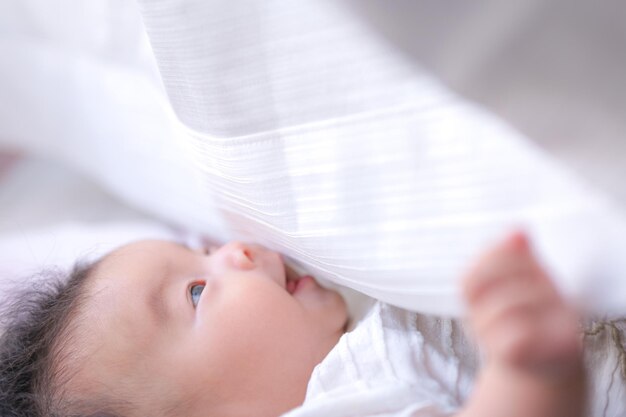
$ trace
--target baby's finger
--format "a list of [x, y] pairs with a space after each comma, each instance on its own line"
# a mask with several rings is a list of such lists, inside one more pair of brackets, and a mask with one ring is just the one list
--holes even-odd
[[493, 289], [505, 285], [509, 285], [511, 280], [523, 279], [529, 281], [538, 281], [531, 285], [554, 287], [533, 255], [523, 235], [514, 234], [502, 243], [498, 245], [483, 256], [470, 271], [463, 282], [463, 290], [466, 301], [471, 305], [477, 303]]
[[475, 302], [494, 285], [506, 277], [511, 276], [531, 275], [535, 267], [535, 263], [528, 247], [525, 237], [519, 233], [515, 233], [504, 241], [500, 243], [480, 257], [462, 281], [464, 296], [469, 303]]
[[504, 285], [494, 288], [487, 296], [483, 297], [481, 302], [470, 307], [469, 312], [470, 323], [476, 334], [480, 337], [490, 332], [497, 331], [498, 326], [507, 326], [508, 321], [516, 318], [520, 315], [524, 315], [530, 320], [535, 320], [537, 316], [549, 306], [559, 301], [550, 289], [543, 286], [534, 286], [532, 282], [519, 277], [516, 281], [508, 285]]

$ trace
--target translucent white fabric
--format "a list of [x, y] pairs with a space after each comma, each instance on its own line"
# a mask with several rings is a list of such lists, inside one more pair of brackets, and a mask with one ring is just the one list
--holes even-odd
[[[139, 9], [125, 0], [11, 0], [0, 5], [0, 141], [67, 160], [132, 204], [163, 218], [222, 240], [234, 238], [253, 240], [282, 251], [322, 278], [345, 285], [404, 308], [434, 313], [459, 313], [457, 281], [483, 247], [514, 226], [528, 230], [545, 264], [565, 291], [597, 309], [624, 309], [626, 262], [621, 253], [626, 241], [623, 208], [604, 187], [603, 192], [561, 164], [558, 152], [548, 155], [503, 122], [456, 95], [393, 46], [351, 5], [333, 1], [257, 1], [161, 0], [139, 1]], [[617, 168], [595, 164], [595, 172]]]

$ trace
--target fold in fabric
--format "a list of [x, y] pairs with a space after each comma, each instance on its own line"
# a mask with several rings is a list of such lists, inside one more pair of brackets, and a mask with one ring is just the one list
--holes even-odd
[[[257, 241], [284, 253], [322, 279], [350, 287], [400, 307], [428, 313], [458, 314], [463, 308], [456, 284], [473, 259], [488, 245], [513, 227], [527, 230], [543, 262], [564, 292], [594, 310], [624, 312], [626, 262], [620, 252], [626, 243], [626, 229], [621, 208], [497, 118], [457, 96], [388, 45], [369, 25], [333, 2], [154, 0], [139, 2], [139, 11], [124, 9], [138, 19], [120, 20], [111, 5], [108, 24], [140, 27], [134, 39], [140, 52], [154, 55], [161, 79], [155, 82], [156, 64], [106, 59], [92, 48], [68, 53], [66, 40], [51, 37], [45, 42], [27, 34], [7, 36], [0, 43], [0, 54], [14, 58], [0, 61], [0, 78], [4, 93], [0, 98], [0, 135], [30, 149], [53, 153], [95, 178], [130, 203], [160, 217], [222, 240], [234, 238]], [[144, 24], [151, 44], [142, 38]]]

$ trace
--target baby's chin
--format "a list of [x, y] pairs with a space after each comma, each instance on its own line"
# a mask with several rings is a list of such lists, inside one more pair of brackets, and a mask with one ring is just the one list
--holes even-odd
[[293, 296], [317, 323], [321, 325], [325, 331], [331, 333], [340, 332], [342, 333], [348, 320], [347, 307], [343, 298], [338, 292], [322, 287], [311, 277], [302, 277]]

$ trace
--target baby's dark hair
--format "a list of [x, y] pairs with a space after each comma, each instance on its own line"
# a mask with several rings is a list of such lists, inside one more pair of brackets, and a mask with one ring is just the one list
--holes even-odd
[[[11, 301], [3, 303], [0, 319], [2, 323], [0, 342], [0, 417], [59, 417], [80, 416], [80, 412], [72, 411], [70, 406], [62, 398], [62, 381], [64, 377], [56, 362], [60, 355], [67, 354], [65, 350], [70, 342], [63, 339], [69, 332], [73, 316], [84, 300], [85, 283], [97, 264], [82, 263], [76, 265], [69, 275], [54, 271], [48, 271], [19, 289], [10, 291]], [[114, 415], [106, 412], [89, 412], [93, 416]]]

